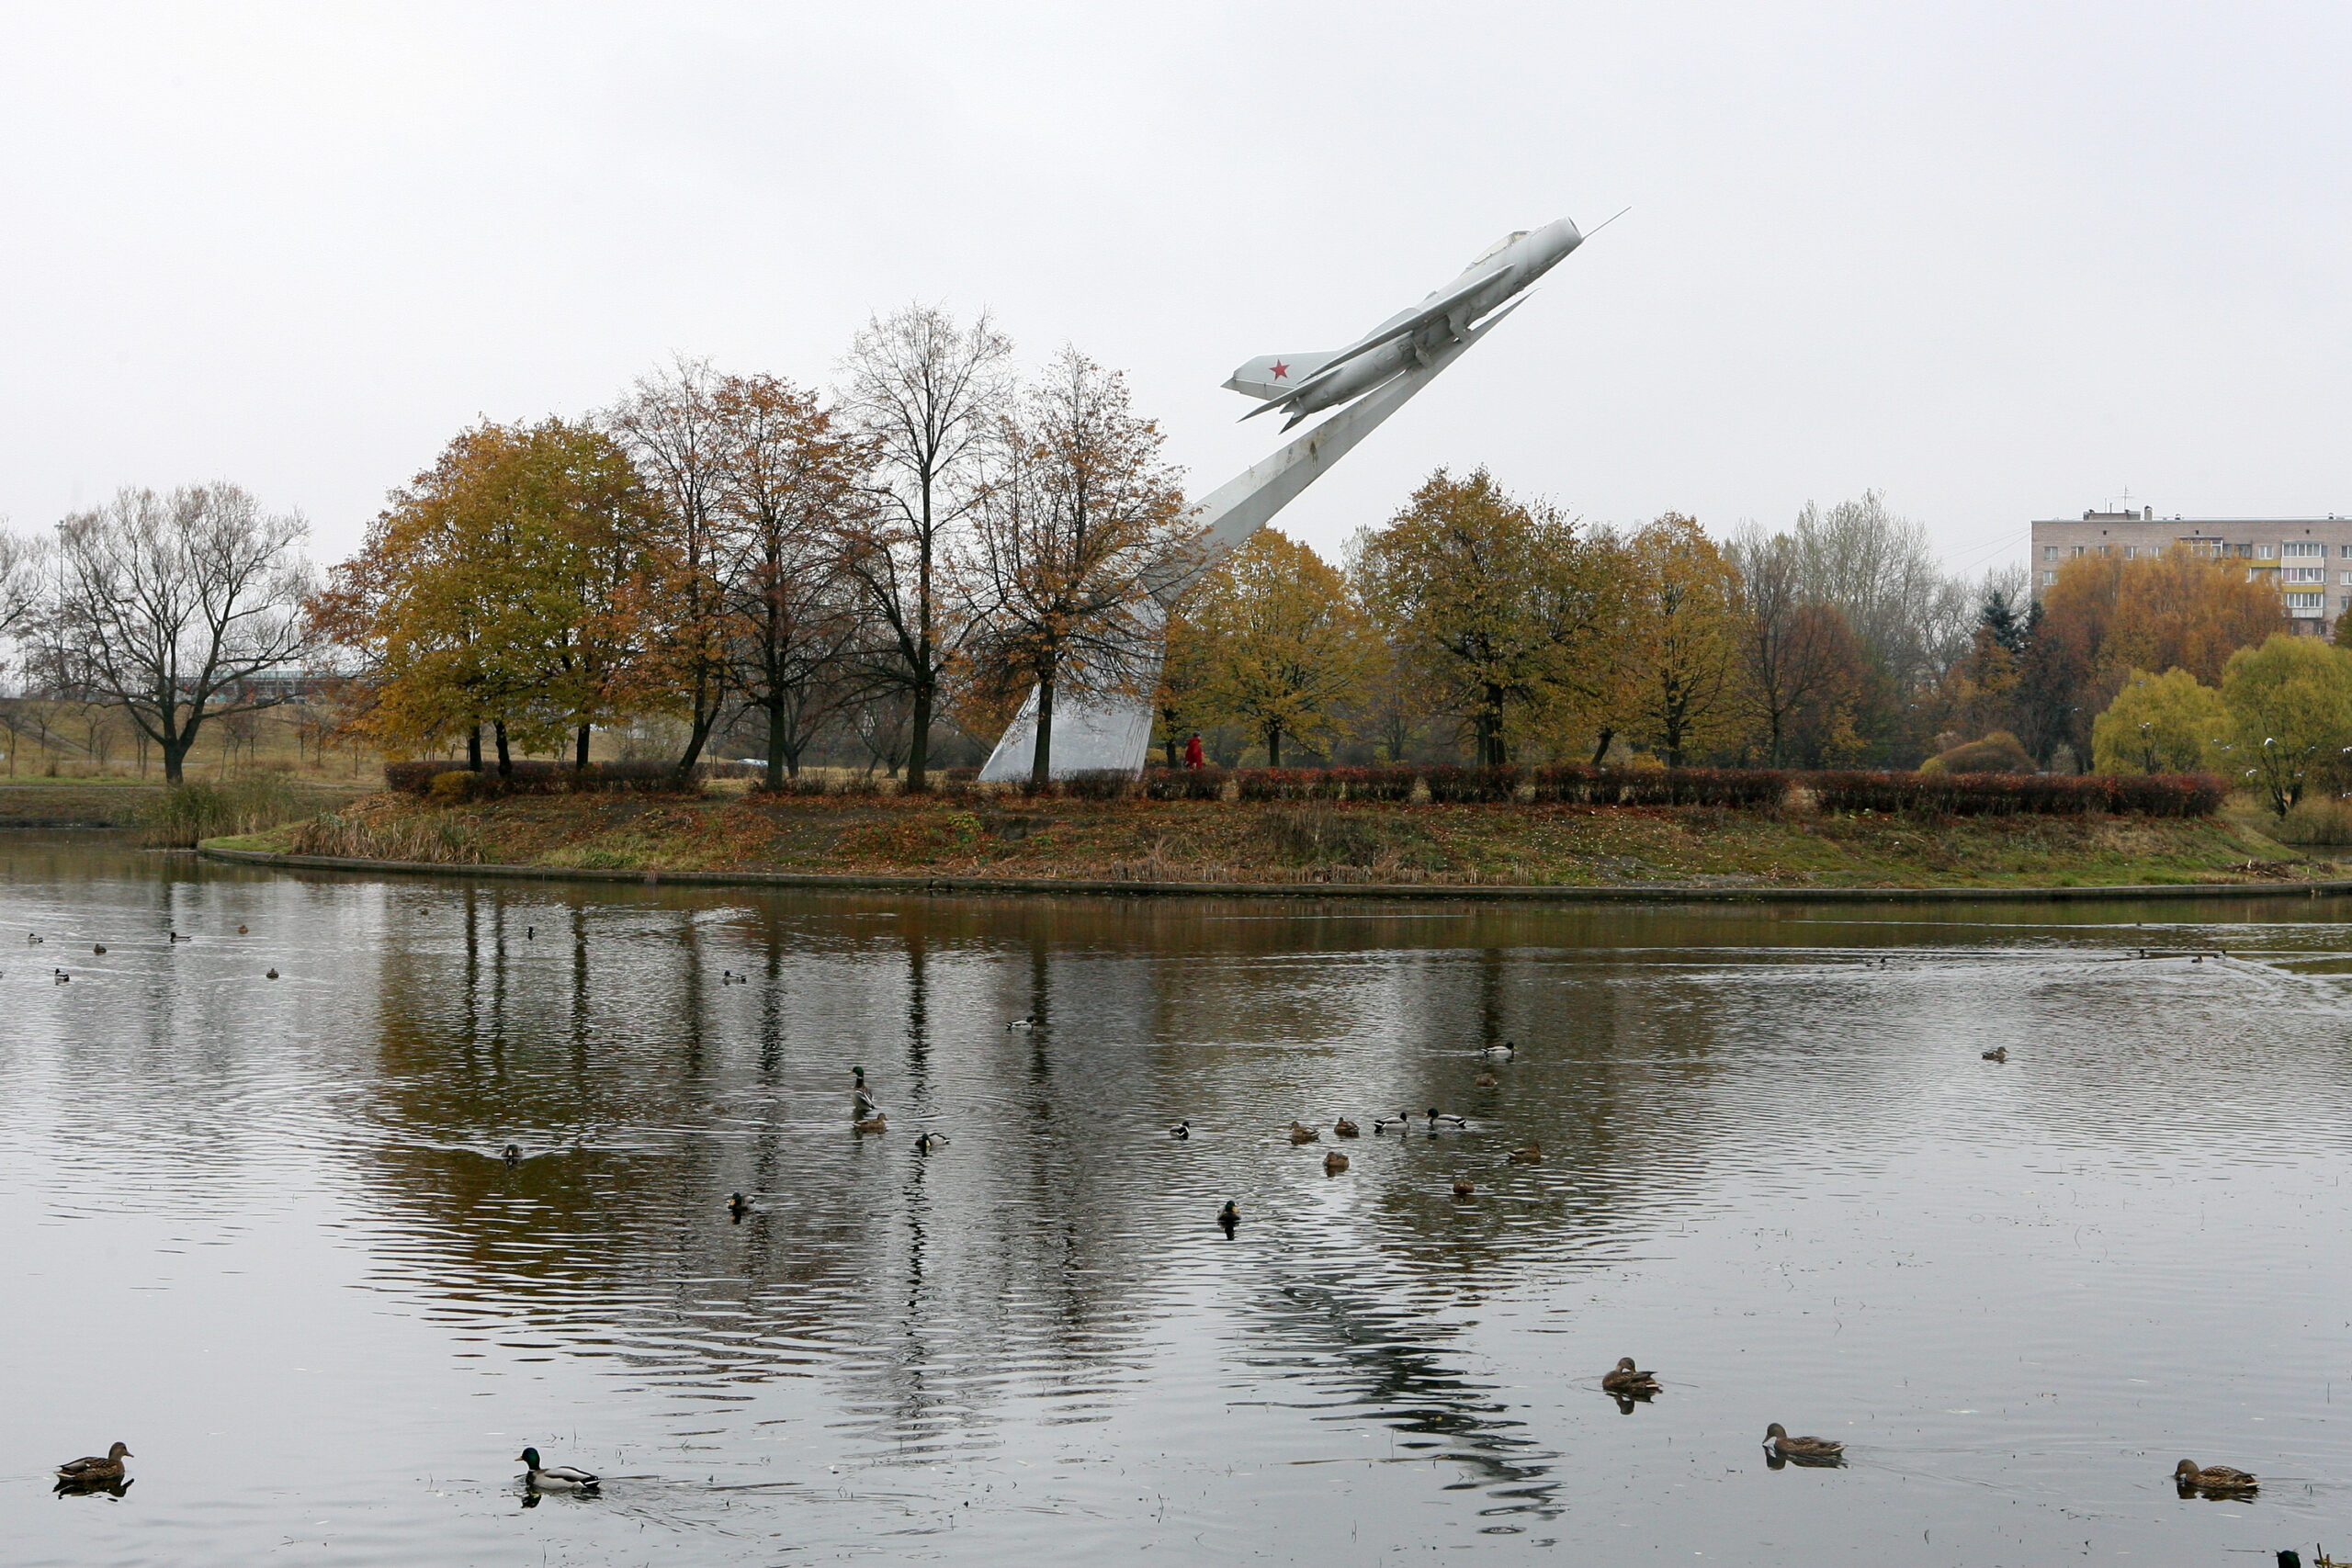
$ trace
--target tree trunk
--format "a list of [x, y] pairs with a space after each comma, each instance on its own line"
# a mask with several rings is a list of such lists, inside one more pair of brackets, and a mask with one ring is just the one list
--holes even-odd
[[934, 678], [927, 668], [915, 682], [910, 723], [911, 727], [904, 793], [920, 794], [927, 789], [927, 751], [935, 691]]
[[575, 771], [584, 773], [589, 762], [591, 726], [583, 723], [578, 727], [575, 757]]
[[[1172, 770], [1177, 766], [1177, 743], [1170, 729], [1164, 744], [1166, 765]], [[2352, 618], [2347, 618], [2347, 625], [2352, 625]]]
[[494, 734], [499, 774], [503, 777], [511, 776], [513, 771], [507, 729], [503, 718], [494, 722]]
[[469, 728], [467, 739], [468, 754], [468, 763], [469, 770], [478, 775], [483, 772], [483, 760], [481, 725], [477, 723]]
[[1603, 728], [1599, 731], [1596, 747], [1589, 765], [1595, 767], [1602, 766], [1615, 737], [1614, 728]]
[[1268, 752], [1268, 767], [1272, 768], [1281, 768], [1281, 730], [1279, 725], [1270, 724], [1266, 727], [1265, 737]]
[[766, 762], [765, 789], [772, 793], [780, 792], [786, 777], [797, 772], [786, 745], [786, 723], [782, 702], [772, 700], [762, 705], [767, 716]]
[[[1039, 682], [1035, 734], [1031, 776], [1031, 789], [1041, 794], [1048, 787], [1050, 777], [1051, 734], [1054, 696], [1054, 682], [1050, 674]], [[910, 763], [910, 775], [911, 780], [913, 768]]]

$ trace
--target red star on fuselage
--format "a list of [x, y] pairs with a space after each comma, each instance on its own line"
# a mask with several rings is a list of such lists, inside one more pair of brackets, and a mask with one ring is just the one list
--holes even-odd
[[1288, 367], [1286, 363], [1276, 361], [1272, 369], [1272, 378], [1276, 379], [1283, 379], [1287, 378]]

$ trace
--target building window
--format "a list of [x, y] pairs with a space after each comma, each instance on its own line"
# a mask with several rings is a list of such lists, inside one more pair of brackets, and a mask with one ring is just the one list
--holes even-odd
[[2306, 611], [2317, 613], [2324, 609], [2325, 597], [2323, 593], [2308, 592], [2289, 592], [2285, 596], [2290, 611]]
[[2278, 547], [2274, 543], [2263, 543], [2255, 545], [2253, 552], [2255, 558], [2269, 560], [2278, 558]]
[[2071, 547], [2071, 555], [2075, 558], [2082, 558], [2086, 552], [2086, 547], [2079, 545]]
[[2283, 556], [2290, 558], [2309, 557], [2323, 557], [2326, 554], [2325, 546], [2318, 541], [2289, 541], [2282, 547]]
[[2123, 557], [2126, 560], [2135, 558], [2136, 551], [2135, 547], [2127, 544], [2123, 548]]
[[[2054, 585], [2058, 573], [2052, 570], [2043, 570], [2041, 575], [2041, 583], [2045, 586]], [[2347, 574], [2347, 580], [2352, 581], [2352, 574]]]
[[2324, 583], [2327, 580], [2324, 567], [2294, 566], [2284, 568], [2281, 574], [2284, 581], [2292, 583]]
[[2352, 570], [2344, 570], [2340, 576], [2340, 581], [2344, 585], [2352, 586]]
[[[2059, 547], [2053, 544], [2043, 547], [2042, 558], [2046, 561], [2054, 561], [2058, 559], [2060, 555]], [[2352, 547], [2346, 547], [2346, 556], [2352, 556]]]

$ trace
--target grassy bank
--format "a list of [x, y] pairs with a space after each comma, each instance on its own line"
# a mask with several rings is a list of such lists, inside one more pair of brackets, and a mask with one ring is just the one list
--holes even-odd
[[1909, 887], [2292, 882], [2349, 875], [2332, 848], [2291, 849], [2268, 837], [2250, 812], [2203, 819], [1979, 818], [1932, 821], [1873, 815], [1528, 805], [926, 800], [831, 796], [770, 800], [737, 794], [693, 797], [524, 797], [446, 808], [407, 796], [374, 795], [330, 815], [222, 842], [236, 848], [368, 858], [616, 870], [901, 874], [1192, 882], [1306, 882], [1459, 885]]
[[361, 791], [271, 777], [259, 792], [239, 780], [221, 786], [198, 786], [216, 800], [231, 803], [226, 812], [186, 809], [205, 803], [175, 796], [161, 783], [107, 777], [36, 779], [0, 784], [0, 831], [58, 829], [152, 829], [167, 819], [186, 825], [188, 843], [207, 829], [220, 831], [222, 824], [256, 817], [246, 795], [266, 793], [272, 808], [259, 815], [272, 821], [333, 810], [359, 796]]

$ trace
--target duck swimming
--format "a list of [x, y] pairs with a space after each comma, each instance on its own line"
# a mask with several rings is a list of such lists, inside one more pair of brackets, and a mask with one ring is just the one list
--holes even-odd
[[1336, 1137], [1353, 1138], [1359, 1136], [1360, 1129], [1352, 1120], [1343, 1117], [1336, 1122], [1333, 1130]]
[[1319, 1133], [1295, 1121], [1287, 1132], [1292, 1144], [1300, 1145], [1319, 1140]]
[[1434, 1133], [1441, 1123], [1456, 1128], [1466, 1126], [1466, 1119], [1457, 1114], [1442, 1114], [1433, 1106], [1428, 1111], [1427, 1121], [1430, 1131]]
[[1532, 1143], [1523, 1148], [1511, 1152], [1508, 1157], [1510, 1163], [1521, 1164], [1532, 1164], [1541, 1163], [1543, 1159], [1540, 1143]]
[[1240, 1219], [1238, 1204], [1229, 1199], [1221, 1208], [1216, 1217], [1216, 1222], [1229, 1239], [1233, 1236]]
[[1777, 1457], [1800, 1462], [1819, 1464], [1838, 1462], [1842, 1455], [1843, 1444], [1813, 1437], [1791, 1437], [1781, 1424], [1776, 1422], [1769, 1425], [1764, 1442]]
[[501, 1157], [507, 1165], [512, 1166], [519, 1164], [523, 1156], [517, 1145], [510, 1143], [502, 1152]]
[[854, 1119], [853, 1132], [859, 1134], [887, 1133], [887, 1118], [878, 1111], [872, 1116]]
[[1474, 1183], [1467, 1177], [1458, 1177], [1453, 1181], [1452, 1190], [1453, 1197], [1458, 1200], [1466, 1200], [1472, 1197], [1476, 1190]]
[[55, 1473], [62, 1480], [78, 1484], [108, 1483], [120, 1480], [124, 1473], [123, 1460], [132, 1455], [124, 1443], [118, 1441], [113, 1444], [105, 1457], [87, 1456], [67, 1461], [57, 1467]]
[[1034, 1030], [1036, 1026], [1036, 1019], [1033, 1016], [1014, 1020], [1007, 1024], [1007, 1030]]
[[1374, 1130], [1376, 1135], [1382, 1134], [1389, 1127], [1409, 1127], [1410, 1112], [1401, 1111], [1393, 1116], [1376, 1118], [1374, 1123]]
[[1334, 1176], [1343, 1173], [1349, 1168], [1350, 1163], [1348, 1156], [1335, 1150], [1327, 1153], [1323, 1164], [1327, 1176]]
[[728, 1209], [732, 1220], [739, 1223], [745, 1216], [754, 1212], [753, 1206], [741, 1191], [732, 1194], [729, 1201]]
[[1659, 1392], [1660, 1384], [1653, 1372], [1638, 1370], [1633, 1357], [1622, 1357], [1616, 1367], [1604, 1373], [1601, 1380], [1601, 1386], [1606, 1392], [1622, 1396], [1645, 1398]]
[[1487, 1045], [1482, 1049], [1481, 1055], [1492, 1059], [1508, 1062], [1515, 1057], [1516, 1052], [1515, 1041], [1507, 1041], [1500, 1045]]
[[1996, 1062], [2006, 1062], [2007, 1054], [2005, 1046], [1999, 1046], [1981, 1052], [1982, 1059]]
[[915, 1150], [919, 1155], [927, 1156], [937, 1147], [944, 1146], [945, 1140], [933, 1134], [926, 1130], [919, 1134], [914, 1144]]
[[2174, 1476], [2177, 1487], [2184, 1492], [2199, 1491], [2210, 1493], [2251, 1494], [2258, 1489], [2259, 1483], [2255, 1475], [2226, 1466], [2199, 1467], [2192, 1461], [2184, 1459], [2177, 1465]]
[[1170, 1136], [1180, 1140], [1188, 1139], [1191, 1135], [1188, 1118], [1183, 1120], [1170, 1129]]
[[584, 1491], [594, 1489], [600, 1485], [600, 1478], [594, 1473], [570, 1466], [542, 1467], [538, 1451], [534, 1448], [526, 1448], [517, 1458], [527, 1466], [526, 1483], [536, 1490]]

